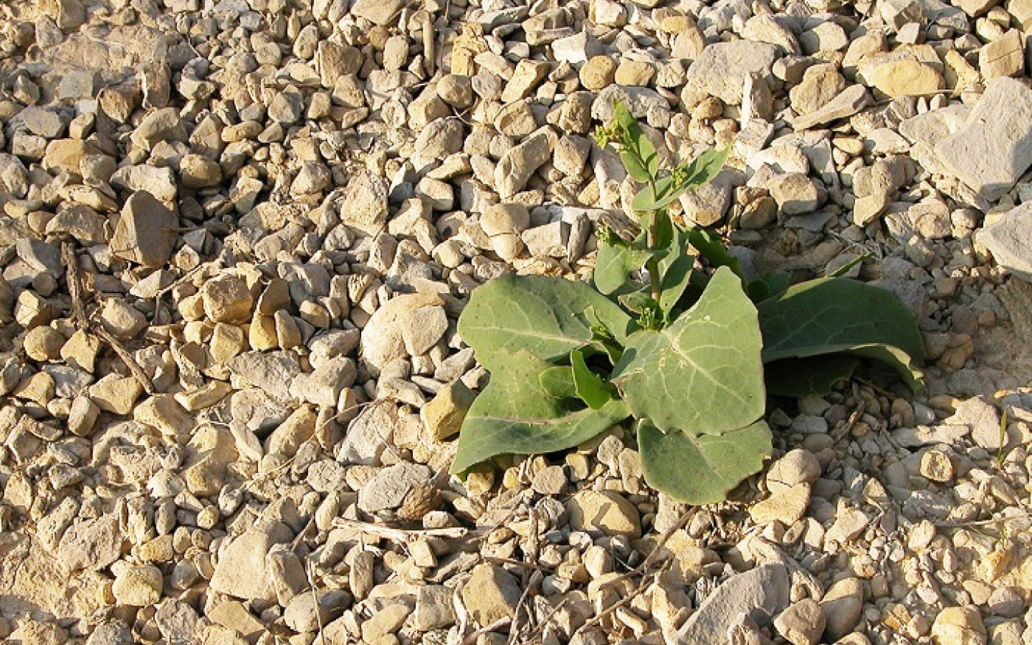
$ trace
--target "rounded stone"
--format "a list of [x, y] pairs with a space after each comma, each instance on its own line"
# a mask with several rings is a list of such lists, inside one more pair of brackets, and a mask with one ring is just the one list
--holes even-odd
[[225, 274], [205, 283], [202, 292], [204, 311], [208, 318], [215, 322], [246, 322], [250, 317], [253, 298], [244, 280], [236, 275]]
[[920, 468], [920, 474], [931, 481], [942, 483], [946, 483], [953, 479], [954, 475], [954, 466], [949, 456], [941, 451], [937, 450], [930, 450], [921, 455]]
[[40, 326], [32, 329], [24, 336], [23, 347], [27, 356], [31, 359], [40, 362], [55, 360], [60, 357], [60, 351], [66, 341], [59, 332], [48, 326]]
[[607, 56], [601, 55], [590, 58], [581, 68], [579, 76], [581, 84], [587, 89], [593, 91], [598, 91], [613, 84], [617, 68], [617, 63]]
[[438, 96], [446, 103], [458, 108], [466, 108], [473, 104], [473, 94], [472, 83], [468, 77], [453, 74], [449, 74], [444, 76], [439, 80], [436, 88]]
[[163, 580], [161, 571], [156, 567], [148, 565], [141, 566], [127, 567], [116, 578], [111, 591], [119, 604], [140, 607], [148, 606], [156, 603], [160, 600]]

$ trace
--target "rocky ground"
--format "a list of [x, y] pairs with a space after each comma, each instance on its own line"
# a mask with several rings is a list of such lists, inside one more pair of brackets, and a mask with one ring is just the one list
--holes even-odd
[[[890, 644], [1015, 645], [1032, 643], [1029, 443], [1032, 431], [1032, 284], [1032, 97], [1026, 67], [1032, 0], [753, 0], [537, 0], [14, 0], [0, 5], [0, 488], [0, 639], [23, 645], [406, 643]], [[734, 148], [719, 179], [675, 206], [686, 221], [719, 226], [749, 268], [818, 276], [865, 255], [852, 274], [895, 291], [917, 314], [928, 346], [927, 388], [914, 398], [882, 373], [870, 372], [827, 398], [770, 402], [779, 457], [724, 505], [689, 509], [647, 488], [631, 433], [618, 429], [568, 454], [510, 458], [461, 482], [447, 474], [462, 413], [487, 377], [455, 332], [455, 320], [476, 285], [507, 271], [586, 276], [594, 263], [594, 225], [621, 226], [634, 188], [612, 151], [601, 151], [588, 135], [610, 117], [613, 98], [623, 99], [671, 161], [688, 159], [709, 146]]]

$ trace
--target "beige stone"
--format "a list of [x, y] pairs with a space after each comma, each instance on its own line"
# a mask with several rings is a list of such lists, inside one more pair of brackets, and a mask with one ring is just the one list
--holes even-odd
[[54, 360], [60, 357], [61, 350], [65, 342], [65, 338], [60, 333], [48, 326], [40, 326], [32, 329], [25, 336], [23, 340], [23, 348], [27, 356], [34, 361], [43, 362]]
[[375, 613], [370, 619], [361, 624], [362, 640], [367, 643], [371, 643], [387, 635], [396, 632], [402, 625], [411, 613], [412, 609], [406, 604], [402, 602], [396, 602]]
[[180, 405], [174, 396], [170, 394], [158, 394], [141, 402], [134, 410], [134, 419], [138, 422], [158, 429], [162, 434], [178, 440], [187, 438], [195, 425], [194, 419], [184, 407]]
[[892, 98], [907, 95], [922, 95], [931, 94], [945, 87], [945, 82], [942, 76], [934, 69], [928, 65], [914, 60], [902, 59], [882, 63], [875, 68], [870, 78], [870, 85]]
[[226, 469], [228, 465], [237, 459], [238, 455], [234, 438], [227, 428], [213, 426], [202, 426], [194, 432], [187, 447], [188, 458], [183, 471], [183, 477], [186, 482], [188, 490], [195, 495], [203, 497], [217, 495], [225, 481]]
[[983, 46], [979, 51], [979, 69], [985, 84], [996, 78], [1007, 76], [1022, 76], [1025, 66], [1025, 59], [1024, 40], [1019, 30], [1011, 29], [1001, 37]]
[[92, 432], [94, 426], [101, 409], [86, 396], [81, 395], [73, 399], [68, 418], [67, 423], [69, 430], [74, 434], [78, 436], [89, 436]]
[[38, 326], [47, 324], [53, 319], [54, 311], [52, 304], [41, 296], [30, 290], [23, 290], [18, 295], [14, 310], [15, 319], [18, 324], [27, 329], [31, 329]]
[[510, 103], [526, 97], [545, 77], [549, 69], [549, 64], [546, 62], [527, 59], [523, 59], [518, 64], [501, 95], [502, 103]]
[[49, 374], [45, 372], [36, 372], [27, 378], [23, 378], [15, 389], [13, 395], [17, 398], [34, 402], [41, 406], [45, 406], [54, 398], [56, 391], [56, 384], [53, 377]]
[[60, 353], [61, 358], [72, 366], [90, 373], [94, 372], [96, 360], [101, 348], [100, 341], [82, 330], [77, 330], [62, 347]]
[[106, 331], [119, 338], [128, 340], [139, 334], [147, 325], [147, 320], [145, 315], [121, 298], [110, 298], [105, 301], [100, 315], [101, 324]]
[[161, 594], [163, 577], [160, 569], [151, 565], [127, 567], [117, 575], [112, 587], [113, 594], [119, 604], [137, 607], [143, 607], [155, 604], [161, 599]]
[[603, 55], [599, 55], [591, 58], [583, 65], [579, 73], [580, 82], [587, 89], [593, 91], [598, 91], [613, 84], [617, 67], [617, 63], [607, 56]]
[[89, 395], [92, 401], [102, 410], [125, 416], [131, 412], [137, 399], [144, 390], [136, 378], [129, 376], [108, 375], [95, 383], [89, 388]]
[[575, 530], [584, 530], [601, 533], [611, 536], [622, 535], [635, 539], [641, 536], [640, 518], [637, 510], [632, 503], [617, 493], [609, 491], [601, 492], [590, 490], [582, 490], [566, 503], [570, 526]]
[[248, 339], [248, 343], [253, 350], [262, 351], [276, 349], [278, 346], [278, 337], [276, 328], [275, 319], [271, 316], [255, 314], [249, 326]]
[[244, 329], [236, 325], [220, 322], [215, 325], [210, 342], [209, 349], [212, 359], [216, 363], [223, 363], [244, 351], [247, 341]]
[[454, 381], [439, 390], [435, 397], [421, 409], [420, 415], [425, 426], [436, 441], [444, 440], [458, 433], [467, 412], [475, 397], [473, 393], [460, 381]]
[[232, 600], [215, 605], [206, 615], [211, 621], [240, 633], [247, 641], [257, 640], [265, 630], [265, 626], [238, 601]]
[[954, 473], [954, 467], [950, 457], [946, 454], [938, 450], [930, 450], [921, 455], [920, 466], [920, 474], [924, 477], [932, 481], [940, 483], [946, 483], [953, 479]]
[[932, 637], [938, 645], [986, 645], [986, 633], [978, 609], [972, 606], [963, 607], [947, 607], [941, 610], [936, 617], [931, 629]]
[[803, 482], [784, 490], [781, 490], [770, 497], [752, 506], [749, 510], [751, 518], [758, 524], [762, 524], [779, 521], [786, 525], [790, 525], [802, 518], [809, 504], [811, 495], [810, 484]]
[[626, 59], [622, 59], [616, 70], [614, 79], [617, 84], [623, 86], [648, 86], [650, 82], [656, 75], [656, 71], [654, 67], [647, 62]]
[[514, 615], [521, 593], [519, 586], [514, 577], [499, 566], [488, 564], [481, 564], [474, 567], [471, 577], [462, 591], [462, 600], [475, 622], [482, 626], [489, 625], [500, 619]]
[[226, 322], [233, 323], [246, 322], [250, 317], [253, 299], [244, 279], [236, 275], [228, 274], [223, 274], [205, 283], [202, 289], [203, 304], [205, 313], [209, 319], [215, 322]]

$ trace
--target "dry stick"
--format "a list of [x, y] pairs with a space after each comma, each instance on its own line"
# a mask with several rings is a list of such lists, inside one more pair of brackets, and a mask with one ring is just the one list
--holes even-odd
[[519, 618], [521, 610], [525, 609], [528, 616], [528, 624], [532, 616], [532, 611], [524, 606], [531, 590], [539, 584], [544, 575], [539, 571], [535, 570], [521, 595], [514, 613], [513, 621], [510, 627], [509, 636], [507, 641], [507, 645], [513, 645], [519, 632]]
[[66, 280], [72, 302], [73, 319], [77, 328], [85, 332], [88, 326], [85, 310], [85, 306], [82, 299], [82, 288], [77, 260], [71, 242], [62, 242], [61, 256], [66, 268]]
[[[639, 584], [633, 591], [626, 596], [603, 611], [593, 618], [585, 622], [584, 627], [589, 627], [599, 623], [605, 618], [620, 608], [627, 605], [635, 598], [649, 589], [649, 585]], [[671, 563], [667, 562], [664, 569]]]
[[644, 573], [659, 554], [665, 544], [676, 531], [687, 525], [688, 521], [698, 512], [699, 508], [696, 506], [691, 508], [682, 515], [674, 525], [667, 529], [642, 563], [630, 571], [610, 580], [606, 581], [599, 585], [600, 590], [619, 583]]
[[153, 395], [154, 391], [149, 379], [131, 354], [121, 343], [118, 339], [101, 327], [94, 326], [93, 333], [103, 340], [110, 346], [126, 365], [132, 374], [149, 395]]
[[310, 586], [315, 606], [315, 612], [317, 620], [320, 645], [326, 645], [323, 622], [319, 610], [319, 600], [313, 578], [312, 565], [311, 558], [306, 558], [306, 576]]
[[849, 434], [865, 412], [867, 403], [862, 400], [855, 410], [851, 414], [844, 425], [840, 428], [834, 430], [832, 434], [834, 438], [842, 438]]
[[509, 616], [505, 616], [488, 625], [481, 628], [472, 633], [460, 642], [459, 645], [473, 645], [481, 635], [497, 630], [509, 624], [513, 620]]
[[88, 320], [85, 311], [85, 307], [82, 297], [82, 287], [78, 264], [74, 251], [70, 243], [64, 242], [61, 249], [62, 259], [66, 266], [66, 279], [72, 302], [73, 317], [77, 328], [87, 333], [92, 333], [108, 344], [124, 363], [146, 392], [150, 395], [154, 394], [153, 387], [145, 373], [133, 357], [117, 339], [103, 328], [93, 324]]
[[540, 571], [551, 572], [554, 568], [541, 565], [529, 562], [495, 556], [480, 556], [484, 561], [497, 564], [504, 564], [519, 567], [524, 567]]
[[355, 530], [394, 542], [406, 542], [423, 537], [437, 537], [459, 539], [478, 532], [461, 527], [452, 527], [436, 529], [406, 530], [393, 528], [342, 518], [337, 518], [332, 522], [335, 527]]
[[533, 642], [546, 629], [548, 624], [556, 613], [564, 607], [567, 602], [567, 598], [563, 598], [538, 625], [531, 633], [524, 642]]

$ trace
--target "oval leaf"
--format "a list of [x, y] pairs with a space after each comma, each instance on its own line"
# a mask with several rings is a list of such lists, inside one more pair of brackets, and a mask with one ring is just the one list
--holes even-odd
[[760, 356], [761, 340], [756, 310], [744, 293], [740, 281], [729, 268], [721, 267], [713, 276], [699, 301], [668, 327], [660, 331], [640, 330], [629, 336], [623, 356], [613, 370], [613, 380], [636, 417], [649, 417], [657, 427], [666, 432], [677, 429], [693, 434], [719, 434], [744, 427], [756, 421], [764, 412], [765, 394]]
[[464, 419], [451, 472], [460, 473], [485, 460], [506, 453], [538, 454], [571, 448], [593, 437], [626, 418], [630, 412], [622, 401], [613, 398], [598, 410], [587, 409], [579, 400], [554, 398], [542, 388], [540, 375], [552, 366], [525, 350], [513, 353], [500, 352], [498, 356], [505, 368], [493, 372], [488, 386], [474, 401]]
[[615, 292], [626, 283], [629, 275], [634, 272], [641, 270], [652, 254], [649, 250], [613, 245], [604, 245], [599, 248], [596, 258], [596, 265], [593, 272], [593, 280], [600, 293], [609, 294]]
[[566, 358], [571, 350], [582, 346], [593, 340], [592, 325], [599, 321], [612, 333], [616, 341], [623, 345], [633, 322], [622, 309], [587, 284], [554, 277], [534, 276], [518, 276], [507, 274], [494, 279], [474, 290], [458, 322], [458, 331], [462, 339], [476, 350], [476, 359], [490, 371], [506, 368], [505, 356], [523, 350], [545, 361], [555, 361]]
[[712, 149], [705, 151], [696, 157], [687, 167], [687, 183], [688, 189], [693, 190], [711, 181], [718, 175], [732, 149], [728, 147], [722, 150], [716, 150]]
[[824, 396], [830, 393], [835, 385], [851, 377], [860, 362], [859, 358], [847, 355], [824, 355], [804, 358], [791, 358], [779, 360], [765, 365], [765, 380], [768, 394], [800, 398], [810, 396]]
[[573, 371], [573, 367], [564, 365], [562, 366], [553, 366], [546, 369], [539, 375], [539, 381], [542, 388], [549, 396], [556, 398], [577, 398], [577, 393], [576, 386], [574, 382]]
[[645, 479], [653, 487], [687, 504], [700, 505], [723, 501], [729, 491], [744, 479], [760, 470], [765, 457], [772, 455], [771, 433], [765, 421], [759, 421], [746, 427], [715, 436], [711, 435], [691, 436], [681, 432], [664, 433], [649, 423], [639, 423], [637, 437]]
[[606, 383], [596, 374], [590, 370], [585, 361], [583, 352], [579, 350], [572, 350], [570, 356], [576, 395], [593, 410], [601, 409], [604, 405], [612, 399], [612, 386]]
[[708, 149], [687, 165], [681, 174], [686, 178], [680, 183], [675, 182], [672, 176], [665, 177], [657, 181], [655, 193], [648, 187], [638, 192], [632, 202], [632, 208], [636, 211], [648, 211], [663, 208], [671, 203], [687, 191], [694, 190], [709, 182], [719, 173], [729, 154], [730, 147], [720, 151]]
[[653, 179], [658, 172], [658, 155], [655, 148], [644, 132], [639, 123], [621, 101], [614, 101], [614, 118], [626, 135], [622, 144], [620, 156], [631, 178], [639, 182], [647, 182]]
[[764, 340], [763, 361], [767, 363], [787, 358], [801, 358], [818, 355], [842, 353], [864, 356], [885, 362], [899, 371], [913, 388], [919, 386], [921, 374], [914, 365], [923, 361], [926, 355], [915, 315], [889, 291], [844, 278], [822, 278], [794, 285], [782, 293], [757, 305]]

